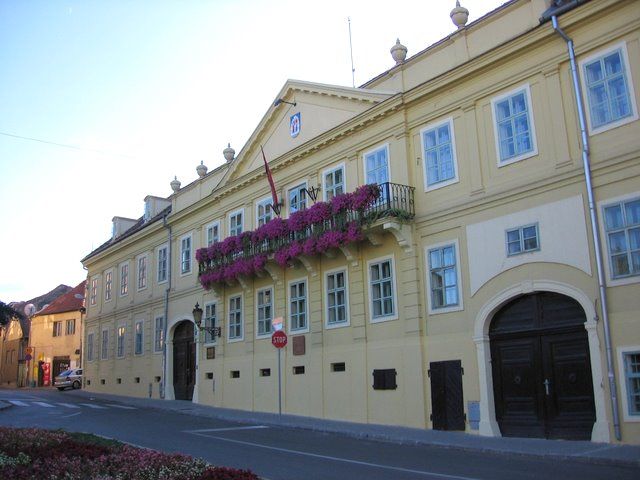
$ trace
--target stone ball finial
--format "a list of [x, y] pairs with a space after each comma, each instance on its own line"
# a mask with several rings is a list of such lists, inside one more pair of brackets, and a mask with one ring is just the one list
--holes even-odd
[[466, 24], [468, 20], [469, 12], [467, 8], [461, 7], [459, 0], [456, 0], [456, 7], [451, 10], [450, 15], [451, 19], [455, 26], [459, 29], [463, 28]]
[[177, 180], [177, 176], [174, 176], [174, 180], [170, 182], [170, 185], [174, 193], [176, 193], [180, 190], [181, 184], [181, 182]]
[[227, 147], [223, 151], [223, 155], [227, 162], [231, 162], [235, 157], [235, 151], [232, 147], [231, 149], [230, 142]]
[[396, 63], [398, 65], [404, 62], [406, 58], [407, 52], [407, 47], [401, 44], [399, 38], [398, 38], [394, 46], [390, 50], [392, 57]]
[[200, 178], [203, 178], [206, 174], [208, 170], [208, 169], [204, 164], [202, 160], [200, 164], [196, 168], [197, 173]]

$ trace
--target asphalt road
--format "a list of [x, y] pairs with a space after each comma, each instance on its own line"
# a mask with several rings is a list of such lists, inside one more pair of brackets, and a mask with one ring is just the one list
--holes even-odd
[[12, 407], [0, 411], [0, 425], [89, 432], [114, 438], [136, 445], [167, 452], [179, 452], [202, 458], [213, 464], [249, 469], [269, 480], [360, 480], [391, 479], [395, 480], [426, 479], [474, 480], [495, 479], [635, 479], [640, 478], [640, 471], [636, 468], [612, 465], [595, 465], [577, 461], [542, 459], [506, 454], [502, 455], [426, 446], [406, 445], [357, 439], [340, 435], [262, 425], [251, 425], [163, 410], [138, 408], [126, 404], [77, 396], [70, 392], [60, 392], [56, 390], [4, 390], [0, 391], [0, 399], [11, 403]]

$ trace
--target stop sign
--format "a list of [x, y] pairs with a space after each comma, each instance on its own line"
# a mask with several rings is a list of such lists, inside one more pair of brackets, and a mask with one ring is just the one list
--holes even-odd
[[286, 346], [287, 342], [287, 336], [285, 332], [281, 330], [273, 332], [272, 337], [271, 336], [272, 344], [277, 348], [282, 348]]

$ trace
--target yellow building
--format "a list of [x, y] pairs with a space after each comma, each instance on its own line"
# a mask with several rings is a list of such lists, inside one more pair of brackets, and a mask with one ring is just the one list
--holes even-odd
[[86, 282], [85, 280], [74, 288], [57, 298], [50, 304], [32, 316], [29, 342], [33, 359], [31, 377], [39, 386], [53, 385], [54, 377], [67, 369], [81, 367], [81, 349], [83, 334], [83, 316], [85, 311], [84, 302]]
[[[640, 135], [637, 92], [640, 75], [640, 11], [633, 0], [554, 3], [542, 0], [513, 0], [467, 26], [464, 7], [451, 12], [458, 31], [409, 58], [399, 40], [391, 50], [396, 65], [358, 88], [288, 80], [242, 150], [224, 149], [226, 163], [209, 173], [200, 165], [197, 180], [183, 187], [174, 179], [170, 198], [146, 197], [144, 216], [137, 220], [114, 217], [113, 237], [82, 260], [89, 273], [84, 365], [87, 388], [98, 392], [183, 399], [223, 407], [371, 423], [463, 431], [493, 436], [522, 436], [640, 443], [640, 294]], [[282, 354], [282, 397], [278, 391], [278, 355], [270, 336], [281, 324], [290, 341]], [[268, 162], [281, 210], [278, 219], [264, 164]], [[195, 326], [201, 308], [203, 328]], [[361, 187], [377, 183], [378, 191]]]

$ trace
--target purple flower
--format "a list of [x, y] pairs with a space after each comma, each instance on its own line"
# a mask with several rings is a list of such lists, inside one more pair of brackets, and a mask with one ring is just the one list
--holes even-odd
[[209, 260], [207, 248], [201, 248], [196, 251], [196, 253], [195, 257], [197, 262], [199, 263], [203, 263], [208, 261]]
[[343, 238], [346, 243], [350, 243], [363, 240], [363, 236], [362, 233], [361, 228], [357, 222], [353, 221], [348, 224]]
[[348, 193], [337, 195], [331, 200], [331, 208], [333, 214], [337, 214], [347, 210], [351, 208], [352, 201], [351, 199], [354, 194]]
[[303, 247], [303, 253], [306, 255], [311, 256], [315, 254], [316, 252], [316, 238], [314, 237], [310, 237], [304, 242]]
[[366, 184], [368, 185], [363, 185], [357, 188], [353, 195], [351, 199], [351, 203], [350, 208], [354, 210], [361, 210], [366, 208], [373, 203], [379, 198], [381, 189], [377, 184]]
[[275, 253], [274, 258], [277, 263], [283, 268], [287, 266], [288, 266], [290, 258], [289, 254], [289, 250], [288, 247], [286, 247], [282, 249]]
[[330, 219], [332, 214], [332, 208], [330, 203], [324, 202], [318, 202], [311, 206], [308, 210], [307, 217], [310, 224], [314, 224], [323, 222]]
[[294, 232], [298, 232], [303, 230], [307, 227], [309, 223], [307, 215], [307, 210], [298, 210], [300, 211], [293, 212], [290, 216], [287, 222], [290, 231]]
[[317, 249], [322, 252], [326, 251], [330, 248], [336, 248], [343, 244], [343, 233], [339, 231], [328, 231], [319, 237], [317, 241]]

